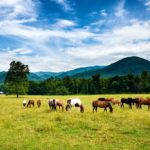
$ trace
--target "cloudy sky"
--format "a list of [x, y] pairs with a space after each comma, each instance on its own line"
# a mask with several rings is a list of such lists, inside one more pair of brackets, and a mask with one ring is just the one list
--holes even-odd
[[31, 71], [55, 71], [55, 72], [68, 70], [80, 67], [98, 65], [106, 65], [116, 61], [124, 57], [136, 55], [150, 60], [150, 0], [0, 0], [0, 71], [9, 69], [9, 63], [13, 60], [20, 61], [26, 64], [28, 64]]

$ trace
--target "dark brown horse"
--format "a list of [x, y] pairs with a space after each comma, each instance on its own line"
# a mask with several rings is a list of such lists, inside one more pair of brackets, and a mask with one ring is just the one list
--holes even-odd
[[37, 100], [37, 103], [38, 109], [41, 105], [41, 100]]
[[124, 103], [125, 104], [129, 105], [129, 108], [132, 109], [132, 105], [134, 105], [135, 101], [135, 99], [131, 98], [122, 98], [121, 101], [121, 107], [124, 107]]
[[100, 107], [100, 108], [104, 108], [104, 111], [107, 111], [107, 106], [109, 108], [111, 113], [113, 112], [113, 109], [110, 103], [111, 102], [103, 101], [95, 100], [97, 101], [93, 101], [92, 104], [93, 108], [93, 112], [96, 111], [97, 113], [97, 108]]
[[27, 106], [27, 107], [31, 107], [29, 108], [34, 107], [34, 100], [29, 100]]

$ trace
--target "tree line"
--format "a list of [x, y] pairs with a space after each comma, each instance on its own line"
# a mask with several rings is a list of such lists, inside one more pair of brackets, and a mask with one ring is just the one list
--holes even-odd
[[150, 91], [150, 74], [146, 71], [141, 74], [142, 75], [137, 75], [129, 74], [125, 76], [117, 76], [109, 78], [101, 78], [100, 74], [97, 74], [93, 76], [89, 79], [79, 78], [72, 78], [68, 76], [61, 79], [55, 78], [50, 78], [44, 81], [39, 82], [31, 81], [30, 80], [29, 85], [28, 94], [35, 95], [39, 94], [42, 95], [58, 95], [77, 94], [99, 94], [108, 93], [112, 94], [121, 93], [149, 93]]
[[109, 78], [101, 78], [100, 74], [93, 75], [92, 77], [88, 79], [82, 78], [74, 78], [67, 76], [61, 79], [59, 78], [54, 78], [52, 77], [46, 80], [42, 81], [28, 81], [27, 75], [29, 74], [29, 70], [28, 66], [21, 63], [22, 62], [16, 62], [14, 61], [10, 63], [10, 69], [9, 69], [5, 80], [5, 84], [4, 85], [0, 85], [0, 90], [2, 90], [7, 94], [16, 94], [17, 96], [26, 94], [33, 95], [58, 95], [79, 94], [101, 94], [108, 93], [112, 94], [121, 93], [149, 93], [150, 91], [150, 74], [146, 71], [144, 71], [141, 75], [137, 75], [129, 74], [125, 76], [117, 76]]

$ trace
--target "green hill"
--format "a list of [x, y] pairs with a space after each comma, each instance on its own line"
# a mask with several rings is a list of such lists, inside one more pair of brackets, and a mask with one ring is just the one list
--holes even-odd
[[133, 57], [128, 57], [120, 60], [102, 69], [96, 69], [80, 73], [73, 76], [74, 77], [79, 77], [77, 78], [82, 77], [87, 78], [91, 77], [91, 76], [99, 73], [100, 75], [101, 73], [101, 76], [106, 78], [107, 77], [120, 76], [127, 75], [125, 74], [131, 73], [135, 75], [140, 74], [144, 71], [146, 71], [150, 72], [150, 61], [147, 60], [139, 57], [135, 57], [135, 56]]

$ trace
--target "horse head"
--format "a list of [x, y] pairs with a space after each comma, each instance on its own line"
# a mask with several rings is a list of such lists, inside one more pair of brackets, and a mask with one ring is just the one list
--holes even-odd
[[84, 107], [81, 103], [80, 108], [80, 112], [83, 113], [84, 111]]

